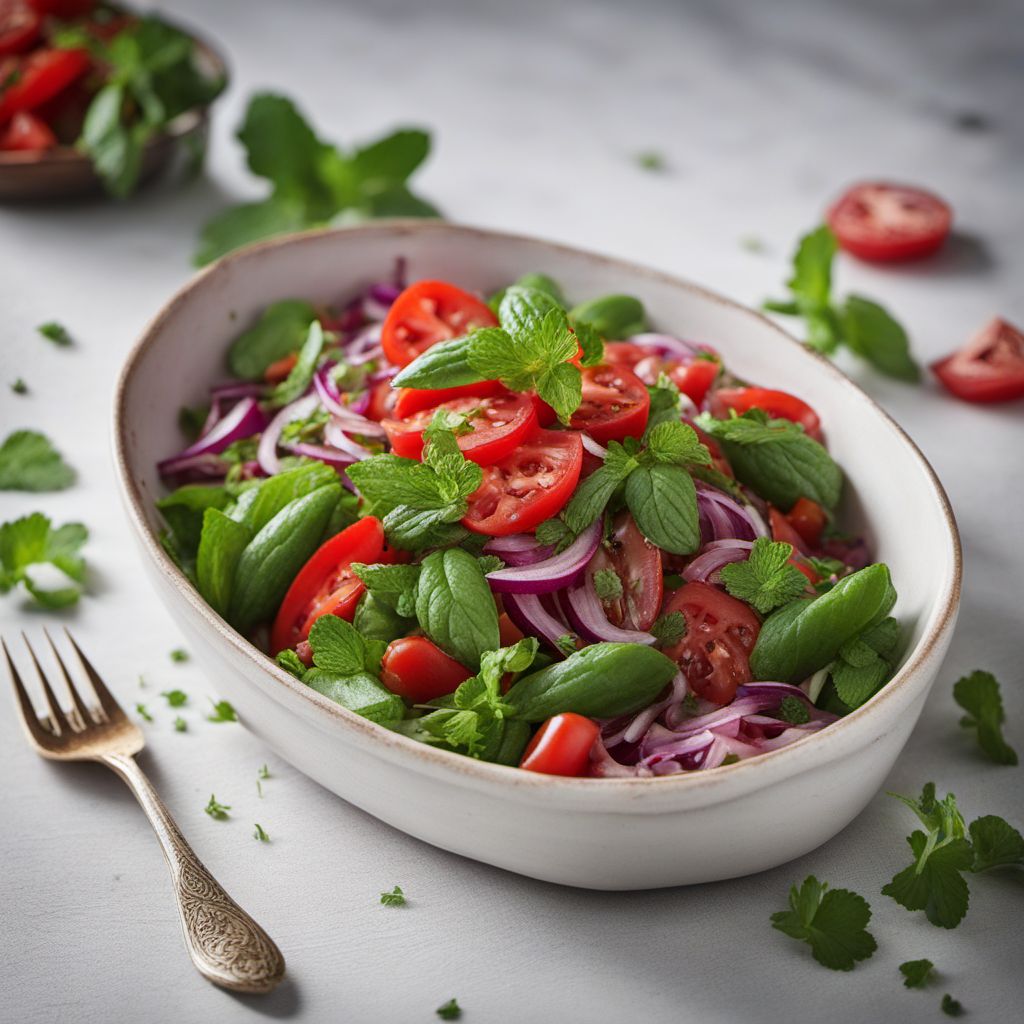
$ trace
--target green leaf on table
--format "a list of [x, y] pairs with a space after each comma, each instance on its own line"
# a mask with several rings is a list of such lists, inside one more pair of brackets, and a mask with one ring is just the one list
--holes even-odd
[[955, 682], [953, 690], [954, 699], [968, 714], [961, 719], [961, 727], [975, 730], [978, 744], [982, 751], [995, 763], [1012, 766], [1018, 763], [1017, 753], [1003, 738], [1005, 715], [998, 681], [991, 673], [977, 669]]
[[934, 972], [934, 964], [929, 959], [920, 959], [905, 962], [899, 965], [899, 970], [903, 976], [905, 988], [923, 988], [932, 977]]
[[61, 347], [68, 347], [72, 345], [73, 341], [71, 336], [67, 329], [60, 323], [56, 321], [48, 321], [38, 326], [37, 330], [40, 335]]
[[9, 435], [0, 447], [0, 490], [15, 490], [36, 492], [61, 490], [70, 486], [75, 480], [74, 470], [65, 463], [60, 454], [43, 434], [29, 430], [18, 430]]
[[969, 832], [974, 858], [971, 869], [974, 873], [1002, 867], [1024, 867], [1024, 836], [1002, 818], [994, 815], [987, 815], [972, 821], [969, 827]]
[[910, 354], [909, 341], [905, 330], [882, 306], [859, 295], [849, 295], [846, 300], [841, 311], [843, 339], [848, 347], [883, 373], [894, 378], [910, 382], [918, 382], [921, 375], [919, 366]]
[[[0, 594], [8, 592], [20, 583], [40, 605], [50, 609], [57, 609], [76, 603], [82, 591], [85, 574], [85, 563], [79, 552], [88, 537], [88, 530], [80, 523], [69, 523], [54, 530], [48, 517], [37, 512], [0, 525]], [[47, 585], [33, 574], [36, 568], [49, 566], [58, 570], [62, 577], [57, 586]]]

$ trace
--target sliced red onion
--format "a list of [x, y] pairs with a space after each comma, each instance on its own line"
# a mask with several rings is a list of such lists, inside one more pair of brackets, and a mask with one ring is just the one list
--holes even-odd
[[257, 450], [257, 459], [263, 471], [270, 477], [281, 471], [281, 464], [277, 452], [278, 443], [283, 429], [289, 422], [309, 416], [319, 404], [319, 396], [315, 394], [308, 394], [287, 405], [280, 410], [263, 432]]
[[359, 365], [381, 357], [384, 353], [380, 345], [381, 323], [374, 323], [358, 331], [345, 347], [345, 360], [352, 365]]
[[493, 590], [498, 593], [527, 594], [552, 593], [574, 583], [583, 571], [597, 550], [601, 534], [601, 523], [599, 519], [580, 534], [566, 550], [541, 561], [524, 566], [511, 566], [488, 574], [487, 578]]
[[702, 537], [706, 541], [733, 539], [753, 540], [769, 534], [762, 518], [751, 505], [742, 505], [731, 496], [703, 481], [696, 481], [698, 508], [701, 518]]
[[502, 606], [514, 624], [527, 636], [533, 636], [545, 641], [557, 656], [564, 659], [566, 655], [559, 646], [558, 641], [571, 632], [567, 624], [545, 608], [539, 595], [507, 593], [502, 597]]
[[485, 554], [492, 554], [498, 557], [509, 566], [523, 566], [538, 563], [548, 558], [553, 551], [553, 546], [541, 546], [532, 534], [523, 533], [493, 538], [486, 543], [483, 549]]
[[332, 447], [350, 456], [349, 461], [359, 461], [371, 457], [374, 453], [369, 449], [350, 438], [338, 419], [332, 419], [324, 426], [324, 440]]
[[285, 449], [293, 454], [318, 460], [339, 470], [343, 469], [359, 460], [351, 454], [332, 447], [305, 442], [294, 442], [280, 445]]
[[586, 433], [581, 433], [581, 439], [583, 447], [587, 452], [603, 460], [608, 456], [608, 449], [602, 446]]
[[266, 417], [255, 399], [245, 398], [240, 401], [210, 429], [207, 434], [175, 456], [161, 461], [157, 467], [160, 475], [167, 476], [190, 470], [194, 467], [183, 463], [189, 463], [194, 456], [219, 454], [234, 442], [251, 436], [261, 431], [266, 423]]
[[682, 672], [678, 672], [674, 678], [668, 693], [663, 699], [637, 713], [629, 719], [613, 733], [605, 737], [605, 742], [609, 747], [624, 742], [632, 744], [640, 742], [662, 712], [674, 704], [679, 704], [685, 699], [688, 689], [686, 677]]
[[166, 478], [173, 478], [180, 484], [206, 481], [224, 478], [227, 468], [226, 462], [215, 454], [199, 454], [185, 457], [176, 457], [161, 463], [160, 474]]
[[562, 594], [562, 607], [569, 622], [584, 639], [594, 642], [617, 642], [653, 645], [657, 640], [651, 633], [619, 627], [610, 622], [594, 587], [592, 575], [586, 572], [577, 583], [566, 588]]
[[264, 385], [256, 382], [244, 381], [232, 381], [213, 386], [210, 393], [213, 400], [223, 400], [249, 398], [260, 398], [266, 389]]
[[743, 560], [749, 557], [749, 553], [753, 546], [752, 541], [736, 540], [711, 541], [703, 547], [700, 552], [684, 569], [682, 576], [687, 582], [717, 582], [717, 573], [724, 565]]
[[364, 415], [369, 406], [370, 395], [367, 389], [351, 402], [345, 402], [330, 373], [331, 368], [337, 364], [326, 364], [314, 374], [313, 382], [315, 391], [325, 409], [336, 417], [343, 429], [368, 436], [385, 437], [385, 432], [378, 422], [367, 419]]

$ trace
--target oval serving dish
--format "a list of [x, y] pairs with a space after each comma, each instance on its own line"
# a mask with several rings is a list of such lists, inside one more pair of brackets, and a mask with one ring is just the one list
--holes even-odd
[[[765, 870], [811, 851], [843, 829], [875, 794], [911, 734], [952, 635], [959, 601], [961, 566], [959, 538], [945, 492], [920, 451], [890, 417], [835, 367], [753, 311], [664, 273], [540, 240], [441, 223], [396, 221], [287, 237], [241, 250], [198, 275], [159, 312], [127, 359], [114, 400], [114, 443], [118, 477], [128, 517], [153, 585], [244, 724], [293, 765], [343, 798], [403, 831], [447, 850], [546, 881], [599, 889], [638, 889], [706, 882]], [[896, 610], [907, 646], [894, 678], [868, 703], [826, 729], [782, 749], [713, 770], [657, 778], [595, 779], [558, 778], [482, 762], [420, 744], [350, 713], [292, 677], [214, 614], [162, 549], [154, 500], [164, 493], [155, 467], [158, 460], [181, 445], [176, 426], [178, 408], [195, 402], [220, 375], [228, 342], [271, 302], [290, 297], [334, 302], [387, 274], [399, 256], [406, 259], [410, 280], [435, 276], [487, 293], [528, 271], [548, 272], [572, 295], [627, 291], [642, 298], [656, 327], [715, 347], [738, 373], [765, 386], [785, 388], [813, 403], [821, 415], [830, 450], [846, 474], [842, 521], [865, 531], [877, 559], [889, 563], [900, 592]]]

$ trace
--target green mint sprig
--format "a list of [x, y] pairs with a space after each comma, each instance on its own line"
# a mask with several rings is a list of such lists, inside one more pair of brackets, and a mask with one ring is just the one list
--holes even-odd
[[955, 682], [953, 690], [954, 700], [968, 713], [959, 721], [962, 727], [975, 730], [979, 748], [995, 763], [1012, 766], [1018, 764], [1018, 754], [1004, 739], [1003, 730], [1005, 715], [998, 681], [991, 673], [977, 669]]

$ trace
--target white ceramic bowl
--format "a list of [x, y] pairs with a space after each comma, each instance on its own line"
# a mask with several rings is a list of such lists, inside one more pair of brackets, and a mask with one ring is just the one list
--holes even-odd
[[[538, 240], [434, 222], [393, 222], [291, 237], [252, 247], [215, 264], [180, 291], [156, 317], [127, 359], [116, 394], [114, 428], [117, 469], [129, 520], [155, 588], [243, 722], [286, 760], [340, 796], [394, 826], [439, 847], [539, 879], [597, 889], [638, 889], [704, 882], [766, 870], [812, 850], [843, 829], [875, 794], [908, 739], [951, 638], [958, 606], [961, 568], [958, 534], [944, 490], [918, 449], [886, 414], [826, 360], [809, 351], [759, 314], [660, 272]], [[204, 399], [210, 383], [222, 378], [225, 347], [268, 303], [290, 297], [335, 301], [390, 273], [397, 256], [406, 258], [410, 278], [439, 277], [486, 293], [529, 271], [549, 272], [574, 297], [626, 291], [642, 297], [655, 327], [714, 345], [739, 374], [755, 382], [792, 391], [811, 402], [821, 415], [831, 450], [846, 474], [844, 520], [866, 530], [878, 559], [887, 561], [900, 596], [895, 610], [905, 629], [906, 651], [894, 679], [869, 703], [830, 727], [781, 750], [711, 771], [650, 779], [563, 779], [475, 761], [414, 742], [359, 717], [294, 680], [211, 611], [160, 547], [154, 501], [163, 491], [154, 465], [181, 446], [177, 409]]]

